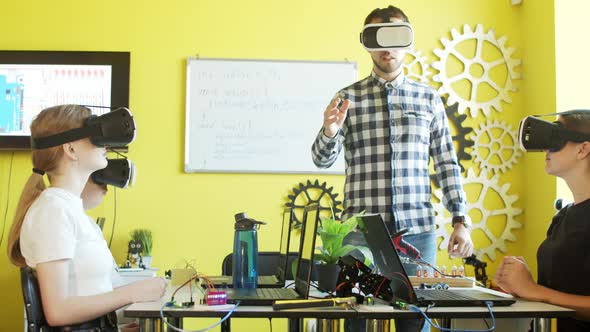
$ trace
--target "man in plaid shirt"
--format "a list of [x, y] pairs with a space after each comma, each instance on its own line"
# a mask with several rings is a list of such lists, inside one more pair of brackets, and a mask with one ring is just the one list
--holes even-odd
[[[330, 167], [336, 160], [340, 151], [344, 146], [346, 165], [346, 176], [343, 220], [364, 210], [368, 213], [380, 213], [392, 231], [408, 228], [410, 235], [436, 231], [435, 220], [431, 202], [431, 192], [429, 174], [429, 157], [433, 158], [436, 174], [443, 191], [443, 204], [459, 222], [454, 223], [455, 228], [448, 249], [451, 254], [464, 257], [472, 254], [472, 243], [462, 218], [465, 214], [466, 199], [461, 182], [460, 169], [454, 149], [443, 103], [435, 90], [427, 85], [415, 82], [404, 76], [402, 68], [405, 51], [401, 50], [370, 51], [374, 66], [370, 76], [347, 87], [340, 91], [324, 112], [324, 124], [312, 147], [313, 162], [320, 168]], [[384, 18], [408, 22], [407, 17], [396, 7], [391, 6], [378, 12], [374, 11], [367, 19], [367, 23], [381, 22]]]
[[[339, 91], [324, 112], [324, 123], [312, 147], [313, 162], [319, 167], [326, 168], [333, 164], [344, 146], [346, 174], [343, 220], [361, 211], [380, 214], [392, 232], [407, 228], [410, 234], [403, 238], [419, 249], [423, 258], [434, 264], [436, 257], [435, 219], [431, 201], [431, 191], [429, 173], [429, 158], [433, 159], [437, 178], [443, 190], [443, 204], [452, 213], [454, 230], [450, 239], [448, 249], [452, 256], [468, 257], [473, 253], [473, 245], [465, 218], [466, 198], [462, 186], [460, 170], [454, 148], [443, 103], [435, 90], [427, 85], [415, 82], [404, 76], [402, 65], [406, 51], [402, 49], [369, 51], [374, 65], [371, 75]], [[375, 9], [366, 19], [364, 24], [390, 22], [409, 22], [407, 16], [397, 7], [390, 6], [382, 9]], [[348, 243], [363, 245], [364, 240], [357, 233]], [[408, 266], [408, 274], [415, 274], [416, 266]]]

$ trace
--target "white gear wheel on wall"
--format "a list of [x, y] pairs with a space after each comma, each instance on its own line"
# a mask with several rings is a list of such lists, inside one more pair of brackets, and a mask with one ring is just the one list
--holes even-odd
[[[500, 122], [497, 120], [491, 121], [489, 120], [485, 123], [481, 123], [479, 128], [475, 128], [473, 135], [474, 147], [471, 154], [474, 158], [474, 162], [479, 164], [480, 168], [489, 170], [495, 173], [499, 172], [504, 173], [516, 163], [518, 158], [522, 155], [516, 132], [512, 130], [512, 126], [508, 124], [504, 121]], [[488, 154], [484, 156], [479, 152], [482, 150], [487, 150]], [[506, 145], [505, 140], [510, 140], [511, 144]], [[505, 158], [505, 152], [510, 156]], [[496, 135], [497, 131], [501, 134]], [[499, 160], [499, 163], [493, 163]]]
[[[479, 211], [482, 217], [479, 222], [473, 220], [472, 225], [473, 230], [480, 229], [491, 242], [489, 246], [481, 248], [476, 248], [475, 253], [478, 259], [482, 260], [484, 255], [488, 256], [493, 262], [496, 258], [496, 249], [507, 254], [507, 246], [506, 241], [516, 241], [516, 237], [512, 234], [512, 230], [521, 228], [522, 224], [515, 220], [514, 218], [522, 213], [522, 209], [514, 207], [514, 203], [518, 200], [518, 195], [509, 195], [508, 191], [510, 187], [509, 183], [501, 185], [498, 182], [499, 174], [496, 174], [489, 180], [487, 170], [483, 169], [478, 177], [473, 169], [468, 169], [467, 174], [467, 178], [463, 179], [464, 185], [477, 184], [482, 186], [480, 193], [475, 201], [467, 203], [467, 209], [468, 215], [471, 210], [475, 209]], [[446, 250], [451, 234], [448, 233], [445, 225], [451, 223], [452, 218], [444, 216], [444, 207], [442, 203], [442, 190], [436, 189], [433, 193], [437, 199], [438, 203], [433, 204], [437, 222], [437, 226], [436, 236], [444, 238], [440, 244], [439, 249]], [[499, 215], [506, 216], [506, 224], [501, 234], [497, 236], [492, 232], [488, 226], [488, 222], [493, 222], [489, 219]], [[492, 191], [500, 197], [504, 206], [490, 210], [485, 208], [484, 201], [490, 191]]]
[[[475, 31], [466, 23], [463, 27], [463, 35], [453, 28], [451, 31], [452, 41], [445, 38], [440, 39], [445, 49], [437, 49], [433, 51], [440, 60], [433, 63], [432, 67], [440, 72], [433, 76], [433, 80], [442, 83], [438, 91], [441, 95], [448, 94], [448, 104], [459, 103], [459, 113], [464, 114], [469, 107], [471, 117], [476, 117], [480, 109], [486, 117], [490, 116], [492, 106], [497, 112], [502, 110], [501, 101], [508, 103], [513, 102], [508, 92], [514, 92], [518, 90], [513, 85], [512, 80], [520, 78], [520, 73], [515, 71], [515, 67], [521, 64], [521, 60], [512, 58], [515, 49], [505, 47], [507, 37], [496, 38], [493, 28], [484, 33], [482, 24], [477, 25]], [[447, 60], [451, 54], [463, 63], [464, 67], [462, 72], [452, 77], [447, 76]], [[468, 80], [471, 84], [469, 101], [462, 97], [453, 89], [452, 84], [462, 80]], [[490, 76], [490, 72], [493, 68], [501, 65], [506, 67], [507, 72], [506, 79], [503, 86], [494, 81]], [[481, 84], [487, 84], [498, 94], [487, 101], [477, 101], [478, 89]], [[501, 57], [492, 61], [485, 61], [482, 55], [484, 43], [490, 44], [500, 51]], [[476, 40], [475, 52], [472, 58], [466, 56], [459, 52], [457, 46], [462, 43], [474, 39]], [[480, 65], [483, 69], [483, 74], [479, 77], [473, 77], [470, 72], [470, 68], [474, 65]]]
[[[413, 58], [409, 63], [405, 63], [401, 66], [404, 70], [406, 76], [416, 81], [424, 83], [429, 83], [429, 78], [431, 74], [429, 69], [430, 65], [426, 61], [426, 56], [421, 56], [421, 52], [417, 50], [409, 50], [405, 53]], [[419, 66], [420, 72], [417, 72], [413, 69]], [[405, 58], [408, 59], [408, 57]]]

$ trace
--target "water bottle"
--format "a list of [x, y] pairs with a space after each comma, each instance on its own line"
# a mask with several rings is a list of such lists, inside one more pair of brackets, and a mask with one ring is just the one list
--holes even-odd
[[260, 225], [265, 223], [247, 217], [245, 213], [242, 212], [235, 215], [235, 229], [234, 238], [233, 261], [232, 267], [233, 283], [233, 288], [257, 288], [257, 262], [258, 254], [257, 231]]

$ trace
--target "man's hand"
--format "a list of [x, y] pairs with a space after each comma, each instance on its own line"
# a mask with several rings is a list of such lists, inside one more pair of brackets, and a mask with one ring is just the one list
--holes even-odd
[[[341, 128], [346, 117], [348, 108], [351, 102], [347, 99], [343, 101], [339, 98], [334, 98], [331, 102], [326, 109], [324, 113], [324, 122], [323, 126], [324, 130], [324, 135], [331, 138], [335, 137], [339, 129]], [[341, 103], [340, 107], [337, 106]]]
[[456, 223], [454, 226], [454, 230], [450, 238], [448, 246], [448, 252], [451, 257], [468, 257], [472, 255], [474, 247], [470, 234], [466, 227], [461, 223]]

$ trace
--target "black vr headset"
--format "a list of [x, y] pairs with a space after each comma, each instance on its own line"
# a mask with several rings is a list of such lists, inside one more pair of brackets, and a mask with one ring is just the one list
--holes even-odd
[[394, 22], [389, 23], [373, 23], [365, 25], [362, 32], [360, 34], [360, 40], [366, 50], [371, 51], [376, 51], [398, 49], [407, 49], [412, 47], [414, 38], [413, 30], [410, 24], [405, 22]]
[[132, 115], [128, 109], [121, 107], [100, 116], [92, 115], [87, 119], [81, 128], [72, 129], [61, 133], [44, 137], [36, 138], [31, 138], [31, 147], [34, 149], [44, 149], [61, 145], [70, 142], [89, 137], [92, 143], [99, 147], [123, 147], [132, 142], [135, 137], [135, 123]]
[[92, 181], [100, 185], [111, 185], [120, 188], [126, 188], [133, 185], [135, 181], [135, 166], [129, 159], [108, 159], [108, 164], [106, 168], [92, 172], [91, 177]]
[[539, 118], [540, 116], [563, 115], [568, 115], [584, 113], [590, 114], [590, 110], [573, 110], [565, 112], [540, 115], [529, 116], [520, 121], [518, 137], [521, 147], [528, 152], [548, 151], [553, 152], [559, 151], [563, 148], [567, 141], [580, 142], [590, 141], [590, 134], [573, 131], [565, 128], [563, 124], [557, 121], [553, 122], [546, 121]]

